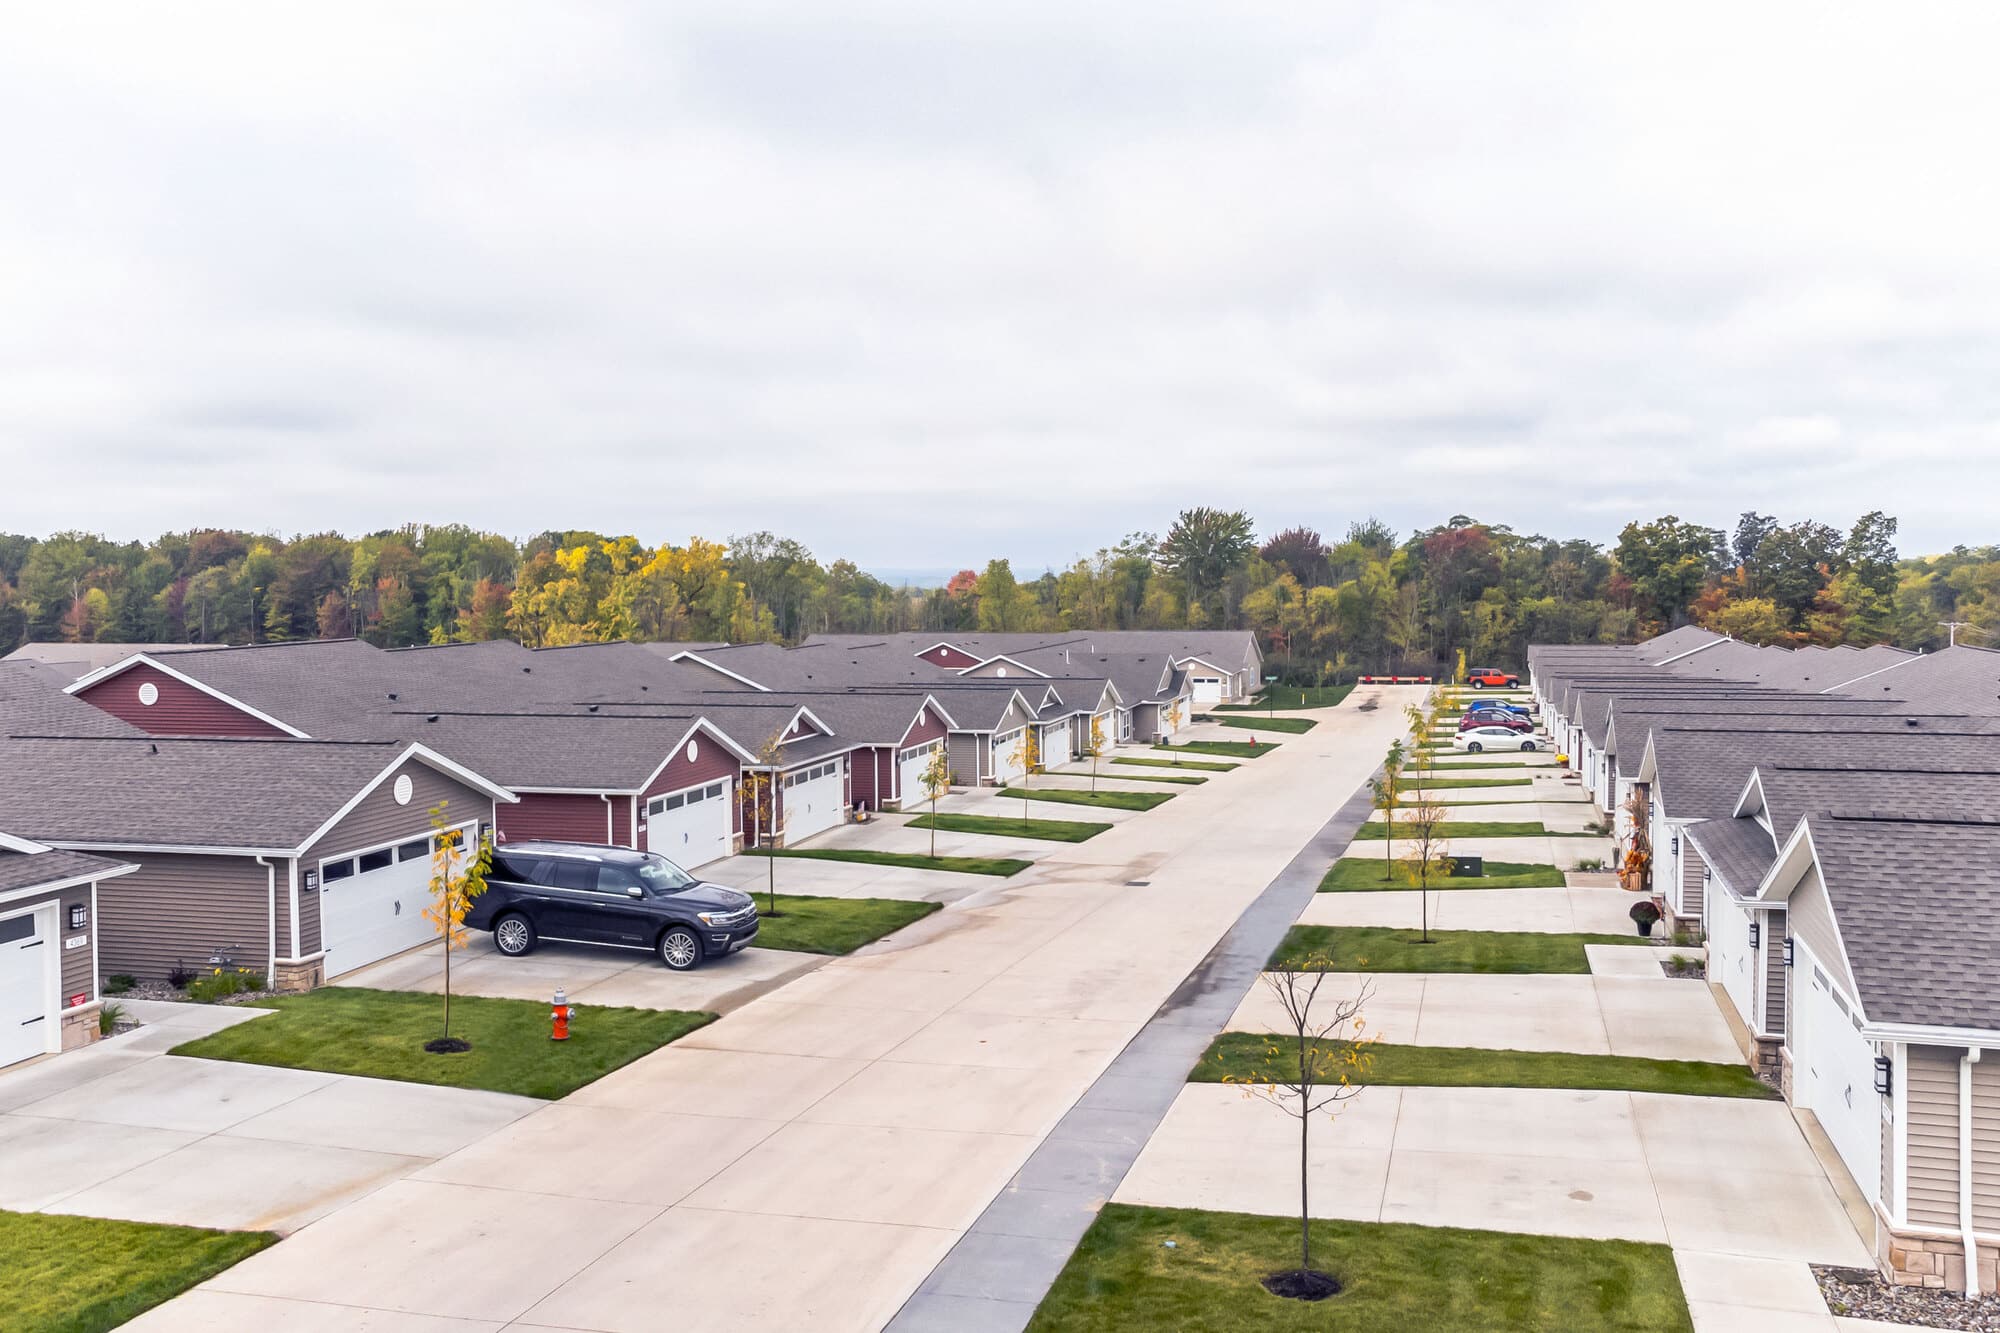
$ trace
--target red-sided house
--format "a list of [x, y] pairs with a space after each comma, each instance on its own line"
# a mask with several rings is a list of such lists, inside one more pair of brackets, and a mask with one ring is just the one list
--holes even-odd
[[982, 659], [947, 642], [940, 642], [916, 654], [920, 658], [937, 666], [956, 670], [960, 670], [977, 665]]
[[139, 654], [77, 680], [68, 692], [151, 735], [245, 737], [303, 737], [307, 733], [156, 659]]

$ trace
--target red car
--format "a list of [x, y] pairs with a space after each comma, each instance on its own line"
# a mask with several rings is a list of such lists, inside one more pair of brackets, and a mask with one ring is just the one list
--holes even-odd
[[1518, 675], [1510, 674], [1491, 667], [1474, 668], [1469, 674], [1468, 681], [1474, 689], [1495, 688], [1519, 688], [1520, 682]]
[[1496, 712], [1475, 710], [1469, 712], [1461, 719], [1458, 730], [1462, 732], [1481, 727], [1498, 726], [1522, 734], [1531, 734], [1535, 729], [1533, 721]]

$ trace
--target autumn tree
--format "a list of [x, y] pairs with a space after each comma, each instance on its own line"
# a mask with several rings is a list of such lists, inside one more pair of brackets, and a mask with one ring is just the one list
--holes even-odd
[[429, 810], [433, 831], [430, 898], [422, 913], [441, 939], [443, 959], [443, 1019], [441, 1035], [424, 1046], [431, 1053], [456, 1053], [470, 1049], [469, 1043], [450, 1034], [450, 1012], [452, 991], [451, 960], [454, 951], [465, 946], [467, 935], [463, 922], [475, 899], [484, 892], [493, 854], [491, 835], [482, 833], [476, 849], [469, 856], [461, 845], [465, 830], [446, 826], [446, 801]]
[[780, 766], [784, 758], [784, 730], [781, 725], [753, 751], [752, 761], [744, 766], [737, 795], [738, 806], [745, 814], [750, 837], [765, 859], [767, 867], [767, 899], [766, 916], [779, 917], [775, 891], [776, 850], [782, 845], [784, 821], [779, 813], [782, 802]]
[[1083, 753], [1091, 760], [1091, 792], [1095, 792], [1100, 757], [1106, 752], [1110, 743], [1105, 734], [1103, 726], [1097, 715], [1093, 714], [1090, 719]]
[[1023, 795], [1023, 821], [1029, 818], [1030, 785], [1029, 779], [1032, 774], [1041, 771], [1042, 760], [1038, 728], [1030, 724], [1022, 728], [1019, 739], [1009, 754], [1008, 763], [1021, 769], [1021, 787]]
[[946, 744], [939, 743], [919, 777], [924, 794], [930, 805], [930, 859], [937, 860], [936, 842], [936, 802], [950, 790], [951, 770]]
[[1321, 1114], [1333, 1118], [1362, 1090], [1373, 1060], [1364, 1013], [1373, 985], [1364, 981], [1357, 993], [1347, 998], [1321, 994], [1336, 966], [1327, 958], [1317, 956], [1284, 962], [1280, 967], [1264, 972], [1261, 979], [1282, 1014], [1282, 1030], [1267, 1043], [1263, 1066], [1251, 1073], [1226, 1072], [1223, 1081], [1290, 1114], [1299, 1124], [1299, 1187], [1300, 1245], [1298, 1269], [1266, 1275], [1262, 1284], [1276, 1295], [1312, 1300], [1322, 1299], [1340, 1291], [1338, 1279], [1313, 1269], [1310, 1230], [1310, 1129]]
[[1369, 780], [1373, 808], [1383, 813], [1385, 824], [1385, 848], [1384, 881], [1388, 882], [1394, 879], [1393, 850], [1397, 815], [1403, 787], [1403, 771], [1406, 759], [1404, 740], [1398, 739], [1390, 744], [1380, 775]]

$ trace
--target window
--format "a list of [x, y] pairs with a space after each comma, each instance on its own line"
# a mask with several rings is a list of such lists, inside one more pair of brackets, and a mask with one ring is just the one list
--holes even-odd
[[393, 863], [394, 850], [386, 848], [362, 854], [358, 859], [359, 873], [367, 873], [386, 868]]
[[325, 863], [322, 868], [322, 884], [328, 884], [355, 874], [354, 860], [350, 858], [334, 862]]
[[597, 867], [592, 864], [578, 861], [556, 860], [550, 866], [546, 882], [557, 888], [572, 890], [592, 891], [596, 888]]
[[35, 920], [33, 912], [0, 921], [0, 943], [8, 943], [29, 938], [35, 933]]
[[663, 809], [668, 810], [678, 809], [685, 805], [687, 797], [683, 795], [677, 794], [666, 798]]
[[535, 884], [545, 882], [548, 862], [526, 859], [518, 856], [496, 855], [493, 861], [493, 877], [520, 883]]
[[425, 838], [401, 844], [395, 849], [397, 861], [404, 862], [425, 859], [431, 854], [431, 839]]
[[616, 896], [628, 896], [629, 890], [643, 887], [639, 878], [629, 870], [618, 866], [605, 865], [598, 868], [596, 888], [599, 892]]

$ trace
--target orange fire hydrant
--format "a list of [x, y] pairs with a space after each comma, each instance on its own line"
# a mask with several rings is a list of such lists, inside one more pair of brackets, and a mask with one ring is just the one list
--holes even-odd
[[559, 988], [553, 997], [551, 1016], [553, 1025], [552, 1041], [565, 1041], [569, 1039], [569, 1026], [572, 1015], [572, 1006], [568, 1003], [565, 991]]

